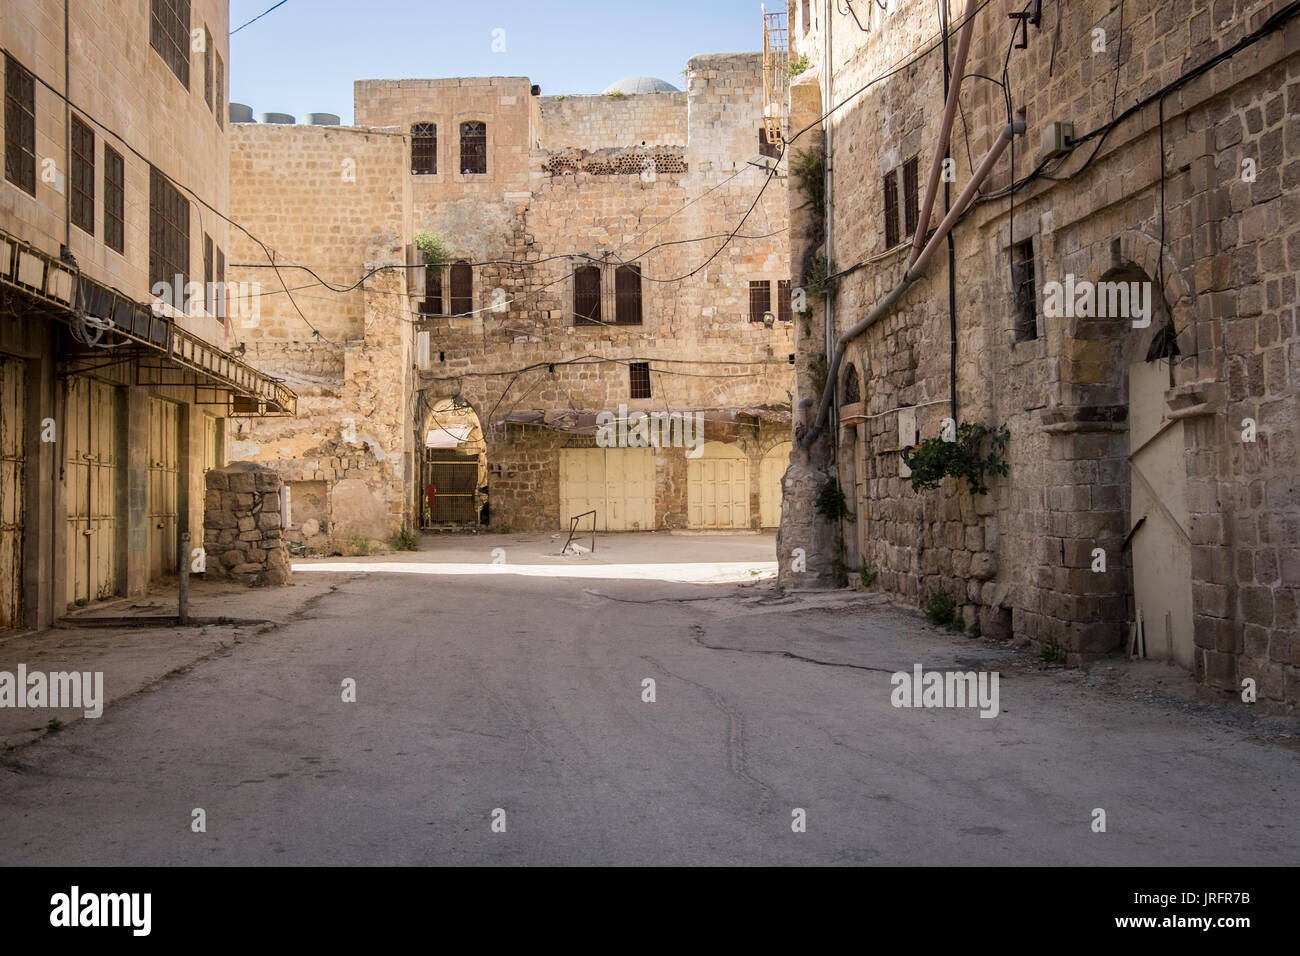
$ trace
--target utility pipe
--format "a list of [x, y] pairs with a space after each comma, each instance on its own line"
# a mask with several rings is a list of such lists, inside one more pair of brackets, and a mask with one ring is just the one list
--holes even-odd
[[947, 155], [951, 131], [957, 109], [958, 100], [964, 77], [964, 69], [973, 31], [977, 0], [967, 0], [965, 14], [952, 69], [952, 77], [924, 200], [921, 207], [909, 262], [909, 270], [921, 253], [923, 242], [936, 196], [944, 159]]
[[847, 345], [890, 312], [894, 306], [917, 279], [937, 247], [942, 242], [965, 210], [1014, 135], [1023, 133], [1026, 127], [1022, 120], [1005, 126], [975, 171], [970, 181], [921, 253], [914, 264], [908, 268], [899, 284], [864, 318], [844, 332], [837, 340], [833, 357], [829, 365], [826, 384], [813, 426], [799, 442], [799, 447], [807, 451], [824, 430], [824, 425], [833, 397], [839, 369]]

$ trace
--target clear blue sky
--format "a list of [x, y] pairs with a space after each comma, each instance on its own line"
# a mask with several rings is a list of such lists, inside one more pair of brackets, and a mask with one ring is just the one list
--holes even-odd
[[[762, 42], [761, 0], [443, 0], [291, 0], [230, 38], [230, 100], [251, 105], [255, 116], [267, 111], [288, 112], [301, 119], [308, 112], [337, 112], [346, 125], [353, 119], [352, 84], [355, 79], [492, 75], [527, 76], [547, 94], [599, 93], [611, 83], [627, 75], [655, 75], [682, 89], [686, 61], [694, 54], [761, 50]], [[272, 6], [275, 0], [230, 0], [231, 30]], [[504, 29], [505, 52], [492, 52], [493, 30]], [[777, 0], [767, 5], [780, 10], [785, 0]]]

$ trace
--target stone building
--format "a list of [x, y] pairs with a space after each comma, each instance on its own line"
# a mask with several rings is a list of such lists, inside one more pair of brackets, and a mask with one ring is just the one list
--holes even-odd
[[3, 53], [5, 174], [0, 184], [0, 629], [45, 627], [72, 606], [139, 591], [178, 568], [180, 535], [189, 531], [197, 548], [203, 540], [204, 471], [221, 463], [224, 427], [230, 410], [293, 412], [293, 392], [233, 354], [223, 279], [230, 236], [224, 217], [228, 201], [227, 107], [228, 5], [222, 0], [146, 3], [94, 0], [72, 4], [35, 1], [5, 6], [0, 32]]
[[[229, 435], [231, 456], [273, 465], [290, 485], [294, 539], [310, 550], [340, 550], [408, 528], [486, 525], [495, 529], [568, 529], [570, 517], [593, 510], [601, 530], [775, 527], [779, 520], [779, 477], [788, 462], [793, 333], [789, 308], [786, 173], [762, 140], [762, 54], [723, 54], [691, 58], [683, 92], [660, 80], [633, 77], [602, 95], [546, 96], [523, 76], [357, 81], [354, 127], [242, 123], [231, 130], [232, 215], [271, 249], [291, 295], [268, 289], [257, 320], [236, 329], [252, 360], [275, 370], [301, 395], [299, 418], [239, 423]], [[672, 416], [673, 429], [659, 446], [633, 447], [645, 436], [625, 426], [643, 412]], [[258, 247], [235, 236], [234, 263], [259, 263]], [[268, 284], [264, 255], [258, 268], [232, 267], [232, 275]], [[437, 234], [441, 253], [430, 265], [415, 239]]]
[[[1300, 20], [1283, 2], [1095, 0], [1043, 6], [1039, 20], [1018, 1], [975, 5], [965, 69], [957, 63], [966, 3], [916, 0], [842, 6], [797, 0], [789, 5], [792, 49], [810, 65], [792, 84], [790, 128], [813, 127], [790, 147], [824, 152], [831, 170], [825, 223], [792, 214], [792, 254], [798, 276], [828, 239], [835, 288], [798, 347], [798, 399], [819, 399], [814, 377], [828, 366], [827, 317], [834, 341], [909, 278], [894, 306], [845, 344], [826, 430], [810, 442], [809, 462], [791, 467], [780, 544], [783, 582], [829, 580], [836, 537], [842, 533], [847, 565], [874, 568], [882, 590], [919, 605], [937, 591], [953, 598], [965, 627], [1032, 640], [1047, 655], [1078, 663], [1129, 645], [1140, 614], [1147, 658], [1172, 659], [1209, 686], [1237, 695], [1252, 680], [1260, 701], [1293, 708], [1300, 700], [1300, 497], [1296, 490], [1300, 356], [1296, 285], [1300, 254]], [[961, 93], [948, 149], [954, 182], [940, 183], [929, 229], [937, 227], [1009, 123], [1024, 121], [951, 234], [919, 270], [908, 271], [946, 101], [940, 10], [952, 27], [947, 53]], [[990, 476], [988, 494], [971, 494], [966, 481], [947, 476], [935, 490], [914, 491], [901, 450], [935, 451], [946, 420], [1009, 428], [1006, 477]], [[850, 514], [833, 527], [820, 517], [813, 497], [830, 476], [842, 482]], [[790, 550], [816, 538], [805, 574], [791, 568]], [[792, 208], [806, 191], [791, 181]]]

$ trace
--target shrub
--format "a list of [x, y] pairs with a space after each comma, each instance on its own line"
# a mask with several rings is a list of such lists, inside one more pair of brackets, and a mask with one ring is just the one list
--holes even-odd
[[810, 65], [809, 59], [806, 54], [801, 54], [788, 62], [787, 72], [789, 77], [793, 78], [800, 75], [808, 69]]
[[828, 520], [833, 521], [852, 514], [848, 508], [844, 493], [837, 479], [833, 477], [826, 480], [821, 487], [818, 494], [816, 507], [819, 514]]
[[419, 537], [415, 533], [404, 525], [392, 542], [393, 551], [419, 551]]
[[416, 234], [413, 240], [414, 245], [419, 249], [427, 265], [436, 266], [446, 263], [450, 257], [450, 247], [442, 233], [425, 230]]
[[956, 609], [955, 600], [945, 591], [938, 589], [926, 592], [923, 602], [923, 609], [929, 621], [937, 626], [950, 626], [954, 620]]
[[[963, 423], [957, 428], [956, 441], [946, 441], [940, 437], [926, 439], [918, 445], [905, 448], [902, 453], [903, 460], [912, 471], [911, 480], [913, 491], [933, 490], [946, 476], [965, 479], [973, 494], [987, 494], [986, 474], [1007, 475], [1009, 468], [1004, 454], [1010, 433], [1005, 425], [995, 432], [983, 424]], [[981, 449], [987, 439], [989, 452], [985, 455]]]

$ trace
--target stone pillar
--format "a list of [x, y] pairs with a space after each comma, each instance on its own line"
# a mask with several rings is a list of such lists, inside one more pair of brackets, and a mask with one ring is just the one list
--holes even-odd
[[291, 579], [288, 555], [281, 528], [281, 478], [274, 470], [252, 462], [235, 462], [223, 468], [208, 471], [206, 481], [204, 536], [208, 572], [217, 577], [227, 577], [251, 586], [288, 584]]

